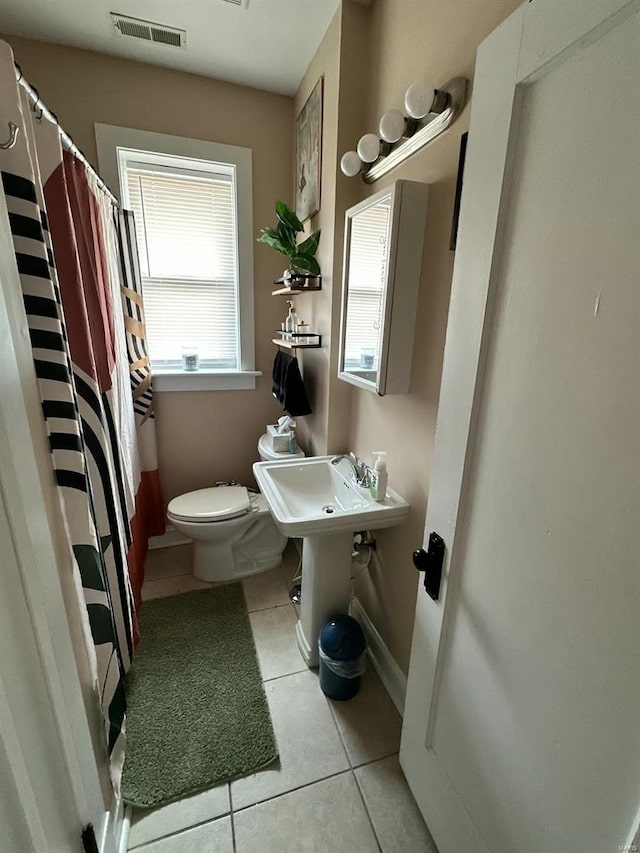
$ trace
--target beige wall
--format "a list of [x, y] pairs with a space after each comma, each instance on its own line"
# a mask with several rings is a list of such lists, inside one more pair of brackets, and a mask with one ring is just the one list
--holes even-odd
[[323, 229], [318, 257], [322, 272], [322, 292], [298, 297], [297, 307], [299, 315], [310, 322], [313, 330], [323, 334], [322, 349], [304, 351], [298, 355], [303, 367], [304, 379], [314, 411], [312, 416], [300, 421], [300, 438], [307, 451], [316, 455], [347, 447], [348, 437], [350, 395], [348, 386], [337, 380], [338, 348], [341, 298], [342, 248], [344, 228], [344, 211], [360, 199], [360, 184], [340, 180], [338, 161], [347, 139], [358, 133], [365, 117], [366, 76], [362, 72], [368, 53], [368, 11], [362, 6], [347, 1], [336, 14], [295, 95], [295, 115], [299, 113], [319, 78], [324, 77], [323, 132], [322, 139], [321, 210], [306, 225], [306, 232]]
[[312, 331], [320, 333], [323, 337], [323, 348], [299, 353], [306, 388], [313, 411], [312, 415], [298, 420], [298, 433], [301, 444], [309, 454], [320, 455], [327, 452], [329, 407], [331, 338], [331, 322], [335, 233], [337, 134], [338, 128], [339, 76], [341, 31], [341, 14], [337, 11], [302, 81], [295, 98], [294, 113], [298, 115], [318, 80], [323, 76], [323, 110], [321, 184], [321, 207], [319, 213], [305, 224], [307, 233], [321, 228], [321, 239], [317, 255], [322, 273], [322, 288], [320, 292], [296, 297], [296, 309], [299, 317], [309, 322]]
[[[364, 8], [347, 0], [343, 4], [340, 46], [340, 100], [332, 118], [325, 116], [325, 128], [334, 121], [339, 142], [331, 172], [336, 176], [335, 245], [332, 281], [333, 324], [340, 296], [342, 255], [342, 221], [346, 208], [400, 178], [429, 182], [430, 191], [410, 393], [380, 398], [366, 391], [344, 385], [349, 390], [328, 395], [329, 409], [323, 423], [314, 424], [310, 442], [331, 452], [348, 448], [369, 461], [372, 449], [388, 450], [390, 484], [412, 504], [409, 520], [399, 528], [377, 532], [379, 563], [357, 583], [356, 592], [400, 666], [407, 672], [418, 576], [411, 562], [411, 553], [422, 542], [454, 254], [448, 249], [460, 136], [468, 128], [468, 107], [452, 129], [372, 186], [336, 173], [335, 166], [343, 151], [354, 147], [361, 134], [376, 130], [380, 116], [391, 107], [402, 108], [405, 89], [418, 78], [439, 84], [461, 73], [472, 78], [476, 46], [519, 4], [519, 0], [456, 0], [429, 4], [421, 0], [374, 0], [373, 6]], [[343, 385], [334, 379], [337, 360], [337, 330], [335, 326], [330, 355], [325, 355], [325, 364], [330, 364], [331, 376], [319, 380], [327, 387]], [[337, 46], [323, 43], [321, 48], [328, 57]], [[358, 80], [367, 82], [365, 92], [358, 89]], [[296, 107], [300, 105], [303, 88], [296, 98]], [[324, 157], [333, 155], [324, 148]]]
[[368, 85], [368, 76], [362, 71], [368, 67], [370, 59], [370, 12], [364, 5], [348, 1], [342, 4], [342, 47], [340, 59], [340, 94], [338, 108], [338, 149], [335, 163], [336, 176], [335, 245], [334, 250], [332, 311], [331, 318], [332, 329], [330, 367], [330, 412], [327, 444], [329, 452], [350, 450], [349, 427], [351, 417], [352, 387], [337, 378], [338, 371], [342, 289], [343, 249], [345, 221], [345, 211], [362, 199], [362, 182], [344, 179], [339, 167], [339, 160], [343, 152], [353, 147], [354, 140], [362, 134], [361, 128], [366, 122], [366, 105]]
[[[291, 98], [184, 73], [86, 51], [6, 36], [26, 76], [93, 164], [97, 163], [94, 124], [104, 123], [253, 148], [253, 199], [254, 231], [275, 221], [274, 203], [277, 198], [291, 199], [293, 102]], [[256, 368], [264, 372], [254, 391], [214, 392], [164, 392], [156, 396], [160, 472], [165, 498], [227, 478], [252, 482], [251, 464], [257, 458], [256, 443], [265, 426], [282, 413], [271, 395], [271, 367], [275, 350], [270, 341], [284, 316], [282, 301], [271, 297], [272, 281], [282, 274], [283, 264], [274, 251], [257, 244], [255, 252], [255, 306]]]

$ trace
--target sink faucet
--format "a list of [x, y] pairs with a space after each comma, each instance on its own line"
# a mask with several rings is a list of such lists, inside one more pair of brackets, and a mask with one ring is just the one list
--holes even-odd
[[353, 470], [355, 480], [358, 485], [367, 489], [371, 484], [371, 470], [367, 464], [363, 462], [354, 454], [351, 452], [347, 454], [338, 454], [331, 459], [331, 464], [336, 465], [344, 459], [349, 462]]

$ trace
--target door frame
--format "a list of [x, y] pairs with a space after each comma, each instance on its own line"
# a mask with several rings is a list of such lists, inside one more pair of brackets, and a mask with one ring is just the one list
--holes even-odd
[[[20, 594], [41, 669], [25, 673], [25, 682], [43, 675], [48, 702], [40, 711], [53, 719], [62, 758], [59, 769], [60, 789], [71, 791], [77, 822], [77, 850], [82, 826], [92, 822], [101, 853], [118, 853], [126, 848], [122, 806], [111, 789], [101, 715], [83, 632], [86, 619], [73, 580], [73, 560], [65, 534], [65, 524], [57, 493], [39, 395], [5, 197], [0, 193], [0, 422], [0, 506], [9, 524], [14, 561], [1, 567], [0, 582]], [[31, 828], [29, 842], [33, 851], [45, 848], [37, 841], [48, 831], [42, 805], [33, 794], [34, 778], [30, 778], [27, 759], [37, 747], [37, 739], [20, 738], [20, 706], [11, 690], [11, 679], [5, 656], [0, 654], [0, 691], [2, 695], [3, 724], [0, 743], [7, 756], [9, 774], [23, 814]], [[61, 812], [69, 817], [69, 805], [64, 806], [60, 795]], [[58, 790], [50, 791], [54, 801]]]
[[[585, 46], [640, 10], [640, 0], [587, 0], [559, 3], [555, 0], [529, 0], [508, 17], [478, 48], [472, 98], [469, 137], [443, 367], [429, 499], [425, 522], [425, 542], [430, 531], [437, 531], [447, 543], [439, 601], [428, 599], [419, 585], [400, 756], [400, 760], [416, 800], [437, 841], [442, 827], [455, 827], [457, 849], [488, 852], [443, 770], [438, 785], [430, 784], [425, 769], [426, 752], [432, 741], [438, 691], [459, 583], [458, 554], [464, 518], [469, 469], [475, 443], [475, 431], [491, 329], [504, 230], [505, 204], [508, 195], [523, 90]], [[631, 846], [640, 818], [640, 811], [628, 839]], [[427, 760], [438, 761], [432, 751]]]

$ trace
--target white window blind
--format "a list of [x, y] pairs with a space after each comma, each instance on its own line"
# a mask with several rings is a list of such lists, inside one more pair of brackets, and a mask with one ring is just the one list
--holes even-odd
[[356, 215], [351, 221], [349, 253], [349, 270], [345, 344], [345, 367], [355, 367], [364, 365], [363, 354], [374, 352], [374, 367], [378, 365], [380, 331], [382, 327], [384, 310], [383, 299], [387, 260], [387, 250], [390, 210], [388, 205], [377, 204]]
[[143, 286], [148, 347], [152, 363], [157, 367], [177, 365], [181, 362], [183, 346], [198, 346], [201, 367], [225, 370], [239, 370], [239, 340], [237, 222], [233, 174], [215, 173], [132, 162], [126, 162], [126, 178], [129, 205], [134, 212]]

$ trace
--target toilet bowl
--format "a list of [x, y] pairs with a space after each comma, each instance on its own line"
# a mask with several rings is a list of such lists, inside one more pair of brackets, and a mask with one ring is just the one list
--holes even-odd
[[[244, 486], [229, 485], [211, 487], [180, 495], [169, 502], [166, 515], [173, 526], [192, 540], [194, 544], [193, 573], [196, 578], [208, 582], [229, 581], [274, 568], [280, 563], [288, 539], [277, 528], [262, 494], [251, 492]], [[258, 452], [262, 460], [288, 460], [305, 457], [303, 451], [289, 452], [276, 452], [271, 450], [266, 433], [258, 441]]]

